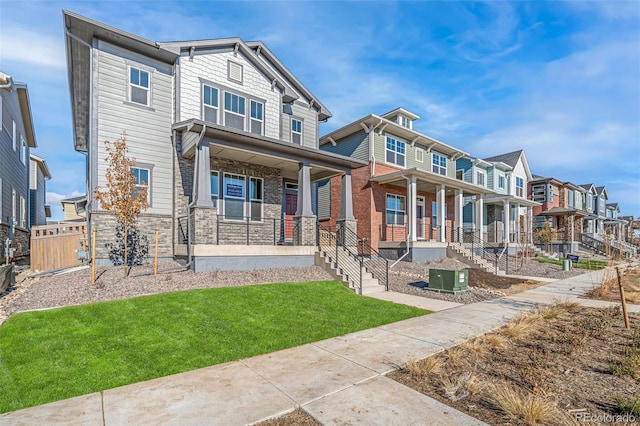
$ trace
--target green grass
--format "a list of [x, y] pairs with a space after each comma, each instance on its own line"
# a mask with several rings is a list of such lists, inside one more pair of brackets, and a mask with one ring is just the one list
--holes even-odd
[[426, 314], [424, 310], [356, 295], [337, 282], [311, 282], [298, 284], [276, 284], [177, 292], [110, 302], [17, 314], [0, 327], [0, 412], [6, 412], [137, 382], [291, 347]]
[[[576, 264], [572, 265], [576, 268], [590, 270], [599, 270], [603, 269], [607, 266], [607, 262], [603, 261], [593, 260], [579, 260]], [[562, 265], [562, 259], [552, 259], [541, 257], [536, 257], [532, 259], [541, 263], [549, 263], [558, 265]]]

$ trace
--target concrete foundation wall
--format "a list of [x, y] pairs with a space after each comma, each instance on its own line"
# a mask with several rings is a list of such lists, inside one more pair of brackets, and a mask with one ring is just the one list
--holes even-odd
[[296, 256], [227, 256], [205, 257], [194, 257], [193, 262], [195, 272], [209, 272], [219, 270], [253, 270], [288, 267], [302, 267], [314, 265], [314, 255], [298, 255]]

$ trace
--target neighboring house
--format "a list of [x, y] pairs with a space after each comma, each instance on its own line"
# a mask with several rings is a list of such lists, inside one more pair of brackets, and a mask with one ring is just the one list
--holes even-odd
[[86, 221], [86, 214], [87, 198], [85, 194], [81, 196], [65, 199], [61, 200], [62, 207], [63, 211], [63, 221], [68, 222]]
[[[316, 237], [316, 217], [312, 209], [314, 182], [340, 175], [346, 186], [350, 186], [350, 170], [366, 162], [318, 150], [318, 122], [331, 118], [331, 113], [262, 42], [246, 42], [238, 38], [162, 43], [148, 40], [64, 10], [67, 59], [71, 96], [75, 150], [88, 153], [87, 195], [98, 185], [105, 186], [104, 140], [114, 141], [126, 130], [129, 153], [137, 162], [133, 172], [138, 182], [148, 184], [149, 208], [138, 220], [138, 229], [153, 242], [157, 226], [159, 230], [159, 257], [189, 256], [195, 270], [250, 269], [314, 264]], [[108, 251], [104, 246], [113, 240], [115, 220], [92, 199], [87, 205], [87, 219], [90, 227], [97, 230], [97, 264], [107, 263]], [[347, 218], [352, 210], [351, 198], [347, 195], [341, 204]]]
[[[456, 179], [456, 160], [468, 154], [414, 130], [414, 121], [420, 117], [401, 107], [382, 115], [370, 114], [324, 136], [320, 140], [320, 147], [324, 151], [347, 156], [366, 163], [352, 172], [352, 188], [358, 237], [364, 238], [385, 257], [394, 258], [406, 255], [405, 260], [417, 261], [445, 257], [447, 242], [460, 239], [463, 231], [463, 204], [465, 197], [477, 197], [477, 203], [481, 206], [483, 195], [495, 193], [486, 186]], [[320, 182], [318, 186], [318, 213], [325, 226], [333, 227], [340, 216], [339, 201], [345, 189], [336, 178], [330, 181]]]
[[598, 195], [595, 185], [591, 184], [583, 184], [579, 186], [583, 189], [583, 198], [582, 202], [585, 215], [583, 221], [583, 227], [582, 232], [593, 237], [596, 231], [596, 221], [598, 218], [596, 202]]
[[480, 204], [471, 199], [465, 199], [464, 212], [464, 224], [465, 228], [481, 229], [481, 238], [488, 243], [508, 244], [515, 247], [519, 244], [527, 244], [532, 242], [532, 208], [540, 203], [527, 199], [527, 185], [532, 176], [523, 149], [512, 152], [483, 159], [466, 156], [456, 161], [456, 175], [458, 179], [488, 188], [494, 192], [483, 197], [482, 210], [475, 208]]
[[606, 219], [604, 222], [605, 234], [618, 241], [623, 241], [623, 237], [624, 229], [623, 230], [624, 221], [618, 217], [620, 212], [620, 208], [618, 203], [607, 203], [605, 206], [605, 213]]
[[14, 226], [14, 241], [19, 249], [26, 251], [29, 246], [29, 231], [30, 227], [29, 210], [30, 189], [29, 174], [29, 150], [36, 147], [36, 142], [27, 85], [13, 80], [10, 76], [0, 72], [0, 120], [1, 124], [0, 143], [0, 238], [3, 247], [10, 234], [10, 227]]
[[594, 212], [597, 216], [595, 223], [595, 238], [604, 238], [605, 232], [605, 223], [607, 219], [606, 211], [606, 207], [608, 199], [608, 194], [606, 190], [605, 186], [599, 186], [595, 188], [597, 195], [595, 199], [595, 208]]
[[45, 160], [33, 154], [30, 154], [30, 204], [29, 209], [31, 226], [47, 225], [47, 218], [51, 217], [51, 212], [50, 208], [46, 203], [46, 181], [52, 178]]

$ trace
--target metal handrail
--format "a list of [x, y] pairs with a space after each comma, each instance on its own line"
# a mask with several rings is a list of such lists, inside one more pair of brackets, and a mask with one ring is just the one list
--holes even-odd
[[353, 284], [358, 290], [359, 294], [362, 294], [362, 276], [363, 262], [362, 257], [348, 247], [343, 241], [341, 242], [337, 234], [333, 232], [328, 228], [317, 223], [317, 245], [320, 252], [327, 256], [330, 262], [334, 264], [337, 269], [341, 270], [345, 276], [346, 280]]
[[389, 270], [389, 261], [385, 258], [367, 242], [366, 238], [361, 238], [351, 229], [342, 224], [338, 229], [338, 235], [341, 235], [344, 241], [350, 244], [355, 244], [357, 253], [361, 260], [361, 264], [363, 265], [367, 272], [371, 273], [374, 278], [378, 279], [378, 281], [388, 292], [389, 286], [388, 272]]

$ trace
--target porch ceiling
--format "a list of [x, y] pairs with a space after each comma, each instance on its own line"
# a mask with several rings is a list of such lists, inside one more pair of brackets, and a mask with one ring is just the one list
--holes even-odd
[[209, 143], [211, 155], [216, 157], [256, 164], [281, 169], [285, 178], [298, 179], [299, 163], [308, 163], [311, 167], [311, 180], [315, 181], [342, 174], [348, 170], [366, 165], [367, 163], [347, 157], [334, 154], [257, 135], [197, 120], [190, 120], [173, 126], [174, 130], [182, 132], [182, 156], [186, 158], [193, 158], [197, 146], [200, 140], [202, 130], [204, 129], [204, 137]]
[[494, 194], [489, 194], [484, 199], [484, 203], [488, 204], [508, 202], [513, 205], [517, 204], [523, 207], [532, 207], [541, 205], [541, 203], [526, 199], [508, 195]]
[[495, 192], [484, 187], [472, 184], [456, 179], [415, 168], [411, 168], [380, 176], [374, 176], [369, 181], [406, 188], [407, 184], [406, 178], [416, 177], [417, 181], [417, 190], [422, 192], [435, 193], [439, 185], [445, 185], [445, 191], [447, 196], [451, 196], [455, 195], [455, 190], [461, 189], [464, 196], [468, 196], [490, 194], [494, 194]]

